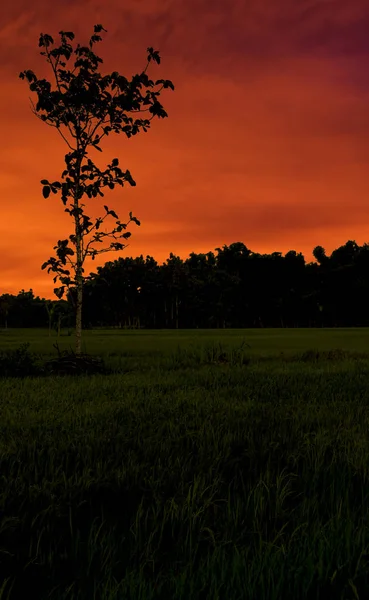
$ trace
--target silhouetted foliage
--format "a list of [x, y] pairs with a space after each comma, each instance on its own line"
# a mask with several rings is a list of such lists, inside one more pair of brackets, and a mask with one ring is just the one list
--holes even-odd
[[55, 347], [58, 353], [58, 358], [48, 361], [45, 366], [47, 372], [53, 375], [82, 375], [105, 374], [109, 374], [113, 372], [106, 367], [102, 359], [86, 354], [75, 355], [77, 354], [72, 351], [60, 351], [58, 343], [52, 345]]
[[[120, 258], [98, 267], [95, 273], [91, 273], [83, 288], [83, 327], [154, 328], [344, 327], [369, 326], [368, 307], [369, 301], [369, 243], [361, 247], [349, 240], [346, 244], [333, 251], [330, 257], [323, 252], [318, 252], [316, 258], [325, 256], [320, 263], [306, 263], [302, 254], [291, 250], [284, 257], [278, 252], [263, 255], [253, 252], [239, 242], [205, 254], [192, 253], [185, 261], [171, 253], [166, 262], [160, 265], [150, 256]], [[57, 309], [50, 322], [46, 307], [47, 301], [22, 290], [16, 297], [6, 293], [0, 297], [0, 320], [1, 334], [6, 336], [6, 329], [16, 327], [51, 327], [58, 330], [58, 313]], [[76, 297], [76, 287], [70, 287], [68, 301], [61, 309], [65, 316], [61, 326], [60, 335], [66, 335], [65, 329], [73, 326], [73, 303]]]
[[45, 362], [42, 358], [29, 351], [30, 343], [25, 343], [13, 350], [9, 350], [0, 352], [0, 378], [13, 377], [17, 378], [47, 376], [58, 375], [76, 375], [111, 374], [116, 372], [105, 365], [104, 361], [100, 358], [86, 354], [77, 355], [73, 350], [67, 351], [68, 350], [60, 351], [57, 343], [52, 346], [57, 349], [58, 357]]
[[[84, 274], [83, 266], [87, 255], [95, 259], [96, 255], [113, 250], [122, 250], [127, 246], [118, 241], [112, 241], [108, 248], [89, 248], [93, 242], [101, 243], [105, 237], [127, 240], [132, 234], [125, 229], [131, 221], [140, 226], [140, 221], [129, 212], [129, 222], [122, 224], [115, 211], [104, 205], [105, 215], [96, 219], [95, 224], [83, 210], [85, 205], [80, 203], [84, 196], [90, 198], [104, 195], [102, 188], [107, 187], [112, 190], [118, 185], [123, 186], [126, 181], [132, 186], [136, 184], [129, 170], [121, 171], [118, 158], [114, 158], [105, 170], [101, 171], [88, 157], [88, 148], [102, 152], [100, 145], [102, 138], [112, 133], [125, 133], [128, 138], [142, 131], [147, 131], [153, 118], [164, 118], [168, 115], [158, 100], [161, 90], [167, 88], [174, 90], [173, 82], [161, 79], [155, 82], [148, 78], [146, 71], [151, 61], [160, 64], [160, 54], [151, 47], [147, 48], [148, 60], [144, 72], [133, 76], [131, 81], [117, 72], [102, 76], [98, 71], [98, 65], [104, 61], [92, 51], [93, 45], [102, 40], [100, 33], [106, 31], [102, 25], [95, 25], [88, 47], [78, 44], [74, 49], [70, 43], [75, 37], [73, 32], [60, 31], [61, 45], [51, 49], [55, 42], [50, 35], [41, 33], [39, 40], [40, 53], [51, 66], [55, 80], [56, 89], [52, 90], [51, 83], [45, 79], [38, 79], [32, 70], [21, 71], [19, 77], [28, 81], [30, 90], [37, 93], [38, 99], [36, 106], [31, 101], [34, 114], [48, 125], [55, 127], [72, 152], [65, 154], [66, 169], [61, 174], [62, 181], [41, 180], [44, 199], [59, 192], [64, 206], [70, 198], [72, 203], [65, 210], [74, 220], [75, 231], [68, 239], [60, 240], [55, 247], [57, 258], [52, 257], [40, 267], [56, 273], [54, 284], [58, 278], [63, 286], [54, 289], [55, 296], [62, 298], [66, 288], [75, 283], [77, 292], [74, 304], [76, 316], [76, 355], [81, 354], [82, 311]], [[99, 230], [105, 218], [110, 215], [116, 219], [116, 227], [109, 233]], [[127, 113], [150, 112], [150, 118], [133, 120]], [[74, 53], [76, 57], [73, 69], [68, 71], [65, 67]], [[84, 246], [84, 237], [95, 231], [92, 237]], [[69, 269], [64, 268], [69, 263], [75, 273], [72, 279]], [[75, 263], [70, 259], [76, 254]], [[69, 248], [69, 241], [75, 249]], [[146, 87], [146, 94], [141, 93]], [[68, 132], [72, 139], [68, 140]]]
[[43, 374], [43, 369], [35, 363], [35, 357], [30, 353], [28, 349], [30, 345], [29, 343], [24, 343], [19, 348], [12, 350], [5, 351], [0, 352], [0, 377], [12, 377], [19, 378], [33, 376], [37, 376]]

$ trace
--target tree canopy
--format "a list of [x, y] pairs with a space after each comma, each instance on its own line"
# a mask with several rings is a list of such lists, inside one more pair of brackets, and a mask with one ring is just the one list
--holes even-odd
[[[107, 262], [91, 274], [83, 289], [83, 327], [176, 328], [271, 327], [335, 327], [368, 326], [369, 281], [367, 276], [369, 265], [369, 243], [361, 246], [350, 240], [327, 256], [323, 247], [318, 246], [313, 250], [316, 258], [324, 256], [324, 260], [318, 263], [307, 263], [302, 254], [292, 250], [283, 255], [279, 252], [263, 254], [253, 252], [240, 241], [206, 253], [192, 253], [185, 261], [171, 253], [167, 260], [160, 266], [152, 256], [127, 257]], [[34, 298], [33, 293], [22, 290], [17, 297], [5, 293], [0, 298], [0, 327], [51, 327], [44, 299]], [[73, 326], [67, 307], [72, 307], [76, 289], [71, 287], [67, 302], [61, 307], [63, 318], [62, 327]]]

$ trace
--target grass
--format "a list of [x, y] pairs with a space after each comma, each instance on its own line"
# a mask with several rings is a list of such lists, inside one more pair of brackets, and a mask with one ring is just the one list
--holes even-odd
[[[86, 350], [103, 356], [118, 372], [107, 376], [0, 379], [0, 600], [24, 598], [31, 589], [40, 600], [124, 599], [181, 600], [365, 599], [369, 594], [369, 437], [369, 378], [368, 330], [295, 330], [85, 332]], [[56, 353], [46, 330], [0, 332], [0, 349], [11, 349], [28, 339], [32, 350], [44, 358]], [[60, 348], [68, 348], [74, 338], [61, 337]]]

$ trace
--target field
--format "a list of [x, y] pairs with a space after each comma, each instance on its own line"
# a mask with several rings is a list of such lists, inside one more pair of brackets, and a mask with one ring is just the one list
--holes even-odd
[[[18, 600], [31, 594], [39, 600], [285, 600], [322, 599], [359, 600], [369, 597], [369, 329], [363, 329], [165, 331], [84, 331], [86, 351], [102, 356], [118, 373], [86, 377], [0, 378], [0, 599]], [[40, 330], [1, 330], [0, 351], [13, 349], [28, 340], [31, 344], [29, 350], [45, 358], [55, 352], [56, 335]], [[61, 348], [68, 348], [75, 340], [65, 335], [57, 340]]]

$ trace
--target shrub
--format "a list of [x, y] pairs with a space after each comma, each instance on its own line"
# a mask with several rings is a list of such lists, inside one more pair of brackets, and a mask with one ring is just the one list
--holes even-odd
[[23, 344], [18, 348], [14, 350], [9, 350], [0, 352], [0, 377], [18, 377], [20, 378], [30, 376], [36, 376], [42, 373], [42, 368], [35, 363], [35, 358], [28, 350], [30, 344], [28, 342]]
[[109, 374], [114, 372], [106, 366], [101, 358], [96, 357], [86, 354], [82, 354], [78, 357], [73, 350], [67, 351], [60, 351], [58, 344], [53, 344], [58, 353], [58, 358], [48, 361], [45, 365], [45, 369], [52, 375], [82, 375], [105, 374]]

